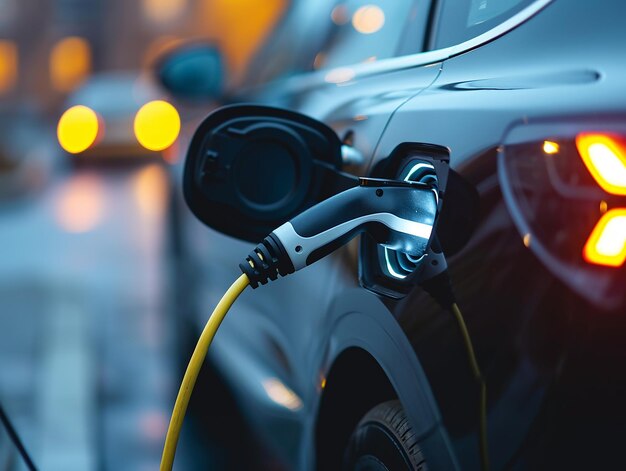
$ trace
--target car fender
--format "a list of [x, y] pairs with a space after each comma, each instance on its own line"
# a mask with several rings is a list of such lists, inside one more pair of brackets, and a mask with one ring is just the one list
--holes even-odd
[[[336, 295], [326, 314], [327, 318], [324, 324], [330, 327], [320, 345], [320, 351], [311, 352], [312, 370], [321, 372], [322, 377], [327, 377], [333, 366], [343, 353], [352, 348], [359, 348], [371, 355], [384, 372], [405, 409], [415, 431], [419, 437], [428, 463], [438, 469], [458, 469], [459, 467], [443, 424], [442, 419], [428, 381], [418, 358], [400, 326], [382, 301], [375, 295], [360, 288], [350, 288]], [[315, 406], [315, 412], [308, 415], [315, 423], [308, 424], [303, 438], [308, 446], [303, 446], [303, 466], [312, 469], [316, 447], [311, 445], [315, 442], [315, 433], [320, 423], [320, 415], [324, 414], [323, 405], [324, 394], [330, 389], [331, 384], [324, 384]]]

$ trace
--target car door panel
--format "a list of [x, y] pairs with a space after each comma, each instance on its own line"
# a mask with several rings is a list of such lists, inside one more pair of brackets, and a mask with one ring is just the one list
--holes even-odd
[[[433, 85], [397, 110], [382, 137], [374, 164], [403, 142], [418, 142], [447, 146], [451, 153], [451, 165], [478, 188], [481, 198], [482, 208], [479, 226], [467, 248], [449, 260], [451, 276], [470, 329], [475, 338], [479, 359], [488, 373], [492, 461], [496, 469], [507, 464], [523, 440], [539, 410], [544, 395], [566, 352], [566, 338], [567, 312], [584, 310], [587, 305], [571, 295], [528, 250], [514, 224], [502, 199], [497, 173], [498, 152], [504, 136], [511, 127], [558, 117], [599, 116], [623, 113], [626, 106], [623, 81], [623, 65], [611, 59], [616, 51], [597, 45], [616, 44], [613, 37], [600, 37], [573, 49], [567, 38], [576, 37], [583, 17], [587, 27], [601, 31], [611, 5], [606, 4], [592, 12], [556, 1], [526, 23], [495, 41], [445, 61], [441, 74]], [[469, 438], [475, 430], [478, 390], [472, 380], [453, 320], [417, 288], [393, 312], [409, 337], [427, 374], [464, 469], [473, 469], [478, 460], [474, 439]], [[558, 304], [557, 299], [571, 299], [570, 305]], [[558, 28], [554, 28], [555, 18], [563, 19]], [[511, 432], [510, 423], [520, 424]]]
[[[430, 66], [423, 69], [412, 70], [412, 79], [408, 81], [408, 71], [391, 73], [384, 77], [368, 77], [361, 79], [355, 79], [354, 83], [343, 86], [325, 84], [299, 94], [299, 102], [295, 110], [321, 120], [330, 126], [341, 136], [349, 131], [354, 132], [354, 147], [365, 157], [365, 162], [348, 170], [357, 175], [364, 175], [369, 161], [373, 155], [376, 144], [394, 110], [410, 97], [429, 85], [435, 78], [438, 72], [438, 66]], [[315, 341], [308, 333], [316, 331], [320, 305], [313, 304], [311, 313], [302, 307], [301, 299], [296, 296], [290, 302], [282, 297], [280, 306], [276, 312], [277, 316], [274, 320], [287, 335], [291, 343], [289, 352], [298, 352], [295, 361], [305, 360], [305, 356], [311, 349]], [[349, 257], [348, 253], [342, 252], [334, 256], [335, 260], [327, 263], [333, 266], [342, 266], [342, 261]], [[327, 286], [319, 292], [318, 300], [326, 299], [329, 303], [334, 290]], [[302, 290], [299, 286], [302, 280], [286, 280], [285, 283], [295, 284], [290, 291], [297, 292]], [[302, 372], [301, 382], [306, 382], [310, 372]], [[411, 84], [403, 90], [400, 83]], [[356, 265], [342, 270], [355, 270]], [[284, 317], [284, 313], [294, 313]]]
[[[281, 422], [290, 432], [290, 439], [286, 441], [281, 433], [266, 434], [272, 445], [295, 470], [301, 466], [298, 460], [302, 450], [293, 444], [311, 437], [303, 436], [306, 416], [302, 411], [315, 406], [321, 393], [320, 387], [312, 387], [311, 380], [319, 381], [319, 365], [310, 353], [320, 351], [328, 321], [323, 315], [340, 293], [357, 285], [354, 252], [346, 248], [295, 275], [280, 279], [255, 291], [253, 295], [243, 295], [221, 327], [222, 335], [215, 339], [215, 353], [209, 354], [234, 385], [252, 388], [248, 394], [240, 390], [238, 396], [255, 402], [256, 412], [255, 426], [266, 427], [268, 423], [276, 424], [274, 430], [281, 430]], [[286, 84], [269, 86], [253, 95], [246, 97], [246, 101], [283, 107], [309, 115], [328, 124], [342, 137], [349, 132], [353, 133], [353, 146], [364, 158], [363, 163], [345, 169], [357, 175], [365, 175], [379, 139], [395, 109], [431, 84], [439, 74], [440, 64], [435, 63], [409, 70], [394, 71], [381, 75], [358, 74], [344, 83], [330, 83], [325, 79], [330, 72], [293, 79]], [[217, 295], [236, 273], [229, 269], [230, 277], [225, 276], [224, 266], [235, 267], [252, 246], [211, 232], [211, 242], [205, 250], [214, 263], [206, 267], [206, 278], [213, 280], [211, 292]], [[266, 381], [278, 382], [302, 401], [302, 406], [293, 410], [279, 403], [255, 383], [245, 380], [254, 367], [267, 373]], [[237, 358], [246, 368], [237, 368], [228, 358]], [[245, 342], [231, 342], [235, 338], [247, 338]], [[284, 412], [276, 415], [276, 405]], [[296, 365], [308, 365], [302, 369]]]
[[[436, 61], [404, 70], [393, 70], [381, 73], [371, 74], [367, 66], [343, 67], [295, 77], [269, 86], [253, 98], [255, 102], [276, 106], [281, 106], [308, 115], [329, 125], [342, 139], [348, 131], [354, 132], [354, 147], [369, 161], [373, 154], [379, 138], [394, 111], [406, 101], [426, 88], [434, 81], [439, 72], [441, 64]], [[357, 174], [363, 168], [353, 170]]]

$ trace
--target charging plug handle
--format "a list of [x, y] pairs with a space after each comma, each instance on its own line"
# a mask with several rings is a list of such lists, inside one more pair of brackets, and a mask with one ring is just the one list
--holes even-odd
[[434, 191], [429, 185], [411, 182], [360, 178], [359, 186], [346, 190], [313, 206], [279, 227], [252, 251], [240, 267], [249, 277], [253, 288], [270, 280], [276, 279], [278, 275], [284, 276], [314, 263], [339, 248], [360, 233], [365, 232], [377, 242], [391, 249], [402, 251], [417, 257], [425, 253], [429, 245], [437, 214], [437, 201]]

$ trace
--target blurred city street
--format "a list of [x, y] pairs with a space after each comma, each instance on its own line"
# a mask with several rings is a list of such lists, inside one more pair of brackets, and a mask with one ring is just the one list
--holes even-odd
[[165, 226], [168, 189], [166, 172], [162, 166], [153, 163], [129, 168], [113, 168], [98, 172], [89, 168], [58, 176], [42, 193], [24, 200], [0, 204], [0, 243], [2, 250], [0, 269], [0, 395], [40, 469], [131, 469], [138, 470], [157, 469], [177, 378], [173, 377], [171, 318], [166, 317], [168, 286], [165, 276], [166, 254]]
[[[237, 87], [253, 55], [290, 3], [286, 1], [222, 0], [50, 0], [44, 1], [0, 0], [0, 401], [39, 470], [158, 470], [164, 438], [187, 352], [183, 351], [176, 330], [190, 296], [182, 296], [179, 289], [190, 282], [180, 271], [180, 237], [172, 239], [176, 222], [169, 209], [183, 207], [181, 197], [173, 198], [172, 181], [180, 182], [181, 165], [187, 141], [200, 119], [216, 105], [205, 100], [177, 101], [160, 83], [155, 70], [164, 54], [182, 44], [201, 42], [213, 51], [220, 48], [208, 65], [216, 92], [226, 76], [230, 87]], [[209, 462], [214, 470], [222, 452], [193, 427], [195, 416], [191, 412], [181, 442], [175, 463], [183, 470]], [[0, 470], [27, 469], [0, 424]]]

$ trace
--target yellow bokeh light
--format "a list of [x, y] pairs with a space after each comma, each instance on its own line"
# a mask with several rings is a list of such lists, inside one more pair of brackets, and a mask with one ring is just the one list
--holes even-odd
[[608, 205], [607, 201], [603, 200], [600, 203], [599, 209], [601, 214], [603, 214], [607, 212], [608, 210]]
[[148, 150], [157, 151], [163, 150], [171, 146], [176, 140], [179, 134], [181, 124], [179, 115], [175, 107], [169, 103], [161, 100], [156, 100], [145, 104], [136, 114], [134, 122], [134, 129], [135, 135], [139, 143]]
[[70, 92], [83, 82], [89, 74], [91, 70], [91, 48], [89, 44], [85, 39], [78, 37], [67, 37], [57, 42], [52, 49], [50, 56], [50, 79], [53, 87], [57, 90], [63, 92]]
[[63, 149], [70, 153], [75, 154], [85, 151], [93, 144], [98, 136], [99, 128], [99, 122], [97, 114], [89, 108], [81, 105], [77, 105], [65, 111], [59, 121], [57, 129], [57, 135], [59, 143]]
[[543, 145], [543, 149], [544, 153], [549, 154], [554, 154], [558, 153], [560, 148], [558, 144], [558, 143], [551, 141], [544, 141]]
[[0, 40], [0, 93], [5, 93], [12, 89], [16, 82], [18, 74], [18, 52], [16, 44], [10, 41], [4, 40]]
[[366, 5], [357, 9], [353, 15], [352, 20], [352, 24], [355, 30], [363, 34], [371, 34], [380, 30], [383, 26], [385, 22], [385, 16], [383, 10], [379, 7], [375, 5]]

